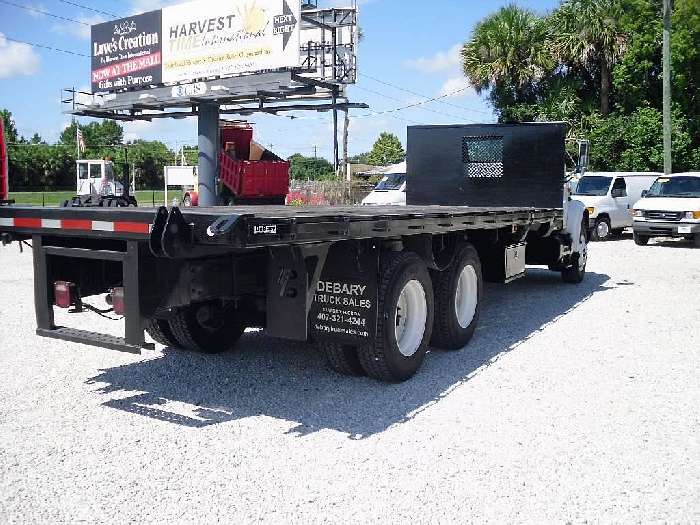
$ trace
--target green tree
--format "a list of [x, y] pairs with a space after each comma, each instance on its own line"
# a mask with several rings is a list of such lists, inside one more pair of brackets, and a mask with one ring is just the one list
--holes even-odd
[[86, 152], [84, 158], [100, 158], [100, 153], [104, 151], [106, 147], [123, 144], [123, 127], [119, 124], [110, 120], [105, 120], [101, 122], [92, 122], [86, 125], [80, 125], [74, 121], [69, 126], [64, 129], [59, 138], [61, 144], [76, 146], [77, 127], [80, 127], [86, 147]]
[[349, 158], [348, 161], [351, 164], [369, 164], [369, 157], [370, 153], [369, 152], [365, 152], [357, 155], [355, 155]]
[[372, 149], [367, 158], [368, 163], [377, 166], [384, 166], [398, 163], [405, 160], [406, 154], [399, 138], [395, 135], [387, 132], [382, 132], [374, 144]]
[[475, 28], [470, 39], [461, 50], [463, 71], [470, 83], [479, 94], [487, 90], [501, 121], [510, 120], [516, 117], [510, 111], [514, 106], [536, 103], [535, 84], [552, 70], [554, 63], [547, 40], [547, 27], [543, 20], [531, 11], [514, 5], [508, 5], [478, 23]]
[[610, 101], [612, 86], [612, 69], [624, 52], [626, 39], [621, 25], [623, 9], [620, 0], [568, 0], [559, 7], [548, 20], [551, 30], [550, 45], [555, 56], [564, 64], [584, 69], [593, 77], [599, 77], [600, 110], [603, 116], [609, 115], [611, 108]]
[[6, 143], [10, 143], [17, 142], [18, 136], [16, 125], [11, 112], [6, 109], [0, 109], [0, 117], [2, 118], [5, 132], [5, 139]]
[[290, 178], [297, 180], [329, 180], [335, 178], [335, 173], [332, 164], [327, 160], [323, 158], [307, 157], [300, 154], [295, 154], [288, 158], [290, 165]]
[[157, 141], [149, 141], [139, 140], [128, 144], [128, 155], [129, 165], [133, 167], [137, 182], [138, 187], [152, 189], [162, 187], [164, 182], [164, 167], [173, 163], [174, 154], [164, 143]]
[[[654, 108], [644, 107], [638, 109], [629, 115], [614, 114], [606, 118], [596, 115], [589, 117], [589, 127], [587, 135], [591, 142], [591, 169], [595, 171], [663, 171], [663, 128], [661, 112]], [[694, 153], [691, 149], [691, 136], [688, 130], [688, 122], [677, 108], [674, 112], [673, 139], [673, 160], [678, 172], [692, 169]]]

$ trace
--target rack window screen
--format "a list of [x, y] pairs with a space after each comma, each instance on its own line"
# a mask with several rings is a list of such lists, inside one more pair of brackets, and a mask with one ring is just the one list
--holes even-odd
[[462, 141], [462, 154], [466, 177], [471, 178], [499, 178], [503, 177], [503, 137], [465, 136]]

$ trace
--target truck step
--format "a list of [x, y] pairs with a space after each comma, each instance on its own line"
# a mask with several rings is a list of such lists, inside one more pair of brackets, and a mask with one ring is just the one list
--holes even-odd
[[36, 333], [40, 336], [99, 347], [109, 349], [136, 354], [140, 354], [142, 348], [153, 349], [154, 345], [145, 343], [141, 345], [128, 344], [124, 338], [76, 329], [63, 327], [58, 327], [54, 329], [43, 329], [39, 328]]

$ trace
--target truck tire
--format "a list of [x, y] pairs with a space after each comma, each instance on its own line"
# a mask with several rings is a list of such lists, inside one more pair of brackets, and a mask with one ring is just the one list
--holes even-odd
[[358, 348], [358, 356], [363, 369], [370, 377], [387, 382], [401, 382], [410, 378], [418, 371], [426, 355], [432, 331], [434, 311], [432, 282], [425, 264], [417, 255], [411, 252], [401, 252], [384, 254], [381, 266], [378, 293], [376, 338], [373, 343]]
[[179, 347], [192, 351], [211, 354], [224, 352], [232, 348], [239, 339], [246, 328], [232, 306], [225, 307], [217, 302], [211, 303], [195, 304], [178, 309], [168, 322], [171, 331], [177, 342]]
[[585, 276], [588, 254], [588, 237], [586, 231], [586, 220], [584, 219], [580, 229], [580, 239], [579, 241], [583, 247], [583, 252], [573, 254], [572, 259], [572, 264], [566, 268], [563, 269], [561, 273], [563, 281], [570, 284], [578, 284], [582, 282]]
[[357, 347], [350, 345], [340, 343], [326, 342], [319, 342], [319, 347], [324, 353], [331, 368], [339, 374], [351, 376], [361, 376], [365, 374], [359, 359]]
[[168, 322], [169, 321], [158, 319], [150, 319], [146, 322], [145, 329], [146, 331], [153, 340], [167, 347], [171, 347], [175, 348], [179, 347], [178, 342], [173, 334]]
[[641, 246], [645, 246], [649, 243], [650, 237], [648, 236], [642, 235], [635, 232], [633, 234], [633, 238], [636, 245]]
[[611, 225], [610, 220], [606, 217], [599, 217], [595, 222], [594, 226], [591, 233], [591, 239], [594, 241], [605, 241], [610, 239], [611, 233]]
[[476, 250], [471, 244], [466, 244], [459, 248], [451, 265], [445, 270], [441, 272], [432, 272], [434, 290], [435, 316], [431, 345], [444, 350], [461, 350], [471, 339], [478, 323], [481, 301], [483, 293], [483, 284], [480, 260]]

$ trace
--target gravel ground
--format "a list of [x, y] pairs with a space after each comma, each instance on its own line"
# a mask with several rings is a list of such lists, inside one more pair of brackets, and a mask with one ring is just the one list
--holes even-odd
[[[0, 251], [0, 321], [0, 519], [3, 523], [108, 522], [406, 522], [700, 522], [700, 251], [676, 241], [639, 248], [629, 239], [592, 245], [588, 279], [580, 286], [563, 285], [556, 274], [538, 270], [510, 286], [489, 285], [482, 323], [469, 347], [461, 353], [431, 352], [420, 374], [406, 384], [388, 386], [366, 379], [343, 378], [329, 371], [312, 348], [269, 339], [254, 331], [245, 335], [237, 352], [212, 357], [160, 349], [137, 356], [35, 337], [30, 256], [8, 248]], [[73, 327], [115, 329], [108, 322], [87, 313], [67, 319]]]

